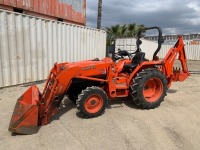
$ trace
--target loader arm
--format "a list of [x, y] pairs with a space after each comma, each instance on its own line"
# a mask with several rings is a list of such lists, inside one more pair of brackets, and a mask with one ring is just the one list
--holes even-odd
[[[184, 47], [184, 43], [182, 37], [179, 37], [176, 43], [173, 48], [170, 49], [165, 57], [163, 61], [164, 63], [163, 71], [168, 79], [169, 84], [168, 86], [172, 85], [171, 84], [171, 82], [182, 81], [184, 81], [190, 74], [187, 67], [187, 60]], [[179, 54], [178, 60], [179, 59], [180, 63], [181, 61], [182, 70], [179, 68], [174, 68], [175, 59], [176, 59]]]
[[[40, 110], [42, 111], [39, 114], [39, 125], [44, 125], [48, 124], [51, 118], [58, 110], [60, 104], [65, 94], [68, 90], [72, 82], [72, 79], [81, 79], [90, 81], [103, 82], [108, 82], [107, 80], [90, 77], [91, 71], [82, 69], [77, 66], [75, 67], [73, 66], [66, 68], [67, 65], [59, 64], [55, 64], [53, 69], [52, 69], [47, 81], [46, 85], [42, 94], [41, 102], [44, 104]], [[99, 66], [95, 66], [93, 72], [92, 70], [92, 74], [98, 74], [102, 71], [97, 67]], [[109, 63], [107, 64], [103, 64], [102, 68], [107, 68], [107, 67]], [[85, 67], [87, 68], [85, 69], [91, 69], [89, 68]], [[105, 71], [108, 72], [108, 70]]]

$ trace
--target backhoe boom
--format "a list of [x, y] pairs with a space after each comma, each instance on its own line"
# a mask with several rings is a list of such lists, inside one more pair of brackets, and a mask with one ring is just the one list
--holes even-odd
[[[163, 61], [164, 61], [164, 71], [167, 78], [169, 78], [170, 81], [184, 81], [190, 74], [187, 67], [187, 60], [184, 47], [184, 43], [182, 37], [179, 37], [174, 47], [169, 50]], [[182, 68], [182, 72], [180, 68], [174, 68], [174, 64], [176, 59], [179, 54], [179, 56], [178, 58], [181, 63]], [[170, 84], [172, 83], [170, 82], [169, 82]]]

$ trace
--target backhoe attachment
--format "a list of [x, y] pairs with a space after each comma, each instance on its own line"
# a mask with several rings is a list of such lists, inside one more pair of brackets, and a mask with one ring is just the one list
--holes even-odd
[[[182, 37], [179, 37], [176, 43], [168, 52], [163, 61], [164, 63], [164, 69], [163, 71], [168, 79], [169, 79], [169, 85], [167, 86], [170, 86], [172, 81], [173, 82], [179, 81], [181, 82], [185, 80], [190, 74], [188, 70], [187, 64], [187, 60], [184, 47], [184, 43]], [[177, 57], [178, 55], [178, 59], [181, 63], [182, 69], [180, 68], [174, 68], [174, 64]]]

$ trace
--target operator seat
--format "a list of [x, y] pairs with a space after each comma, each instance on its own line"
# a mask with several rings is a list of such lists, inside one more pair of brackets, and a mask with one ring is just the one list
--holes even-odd
[[123, 71], [121, 72], [130, 72], [130, 70], [134, 70], [140, 63], [144, 61], [148, 61], [145, 57], [145, 53], [143, 52], [137, 52], [133, 58], [132, 59], [131, 64], [125, 64], [123, 68]]

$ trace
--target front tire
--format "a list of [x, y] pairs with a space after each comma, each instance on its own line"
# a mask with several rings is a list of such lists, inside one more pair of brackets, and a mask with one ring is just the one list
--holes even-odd
[[130, 85], [132, 99], [135, 104], [140, 108], [145, 109], [153, 109], [159, 106], [160, 104], [164, 99], [164, 98], [167, 94], [167, 80], [165, 76], [164, 76], [162, 72], [154, 68], [150, 68], [152, 69], [146, 69], [141, 72], [139, 72], [135, 78], [134, 77], [132, 85]]
[[103, 114], [105, 110], [105, 108], [108, 102], [107, 96], [105, 92], [101, 88], [92, 86], [94, 87], [88, 87], [84, 90], [82, 90], [81, 94], [78, 95], [78, 100], [76, 101], [78, 112], [83, 116], [81, 117], [87, 118], [91, 118], [99, 116]]

